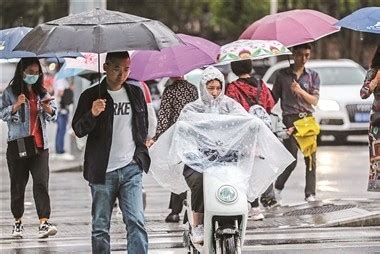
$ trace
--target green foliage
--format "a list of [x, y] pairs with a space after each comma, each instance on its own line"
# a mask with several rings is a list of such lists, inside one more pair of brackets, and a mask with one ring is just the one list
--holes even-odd
[[252, 23], [257, 20], [269, 14], [269, 1], [236, 0], [210, 0], [212, 17], [211, 21], [214, 28], [219, 31], [218, 38], [220, 40], [224, 40], [229, 41], [237, 39], [242, 32]]
[[22, 25], [27, 26], [34, 27], [40, 23], [59, 18], [68, 15], [68, 0], [11, 0], [13, 1], [5, 0], [0, 0], [0, 25], [1, 29], [3, 29]]

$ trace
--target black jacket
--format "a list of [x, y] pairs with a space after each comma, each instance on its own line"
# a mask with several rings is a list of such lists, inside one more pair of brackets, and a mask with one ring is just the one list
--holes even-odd
[[[99, 98], [99, 85], [96, 85], [86, 90], [81, 94], [72, 122], [72, 127], [75, 133], [79, 138], [88, 135], [85, 152], [84, 161], [84, 178], [91, 183], [96, 184], [101, 184], [105, 182], [105, 176], [108, 163], [112, 140], [113, 124], [114, 110], [112, 98], [107, 91], [106, 78], [100, 83], [100, 98], [106, 99], [106, 109], [97, 117], [93, 117], [91, 111], [93, 101]], [[136, 145], [136, 149], [133, 158], [144, 172], [148, 172], [150, 164], [150, 159], [147, 147], [145, 145], [145, 141], [147, 137], [148, 127], [148, 123], [147, 108], [142, 90], [138, 87], [125, 83], [124, 87], [131, 103], [132, 115], [132, 132], [134, 141]]]

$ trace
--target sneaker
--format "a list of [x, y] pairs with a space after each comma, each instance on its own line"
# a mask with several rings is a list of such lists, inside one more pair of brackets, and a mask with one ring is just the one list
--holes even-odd
[[23, 226], [21, 221], [16, 221], [14, 225], [13, 224], [12, 237], [15, 238], [22, 238], [23, 236]]
[[170, 213], [167, 217], [166, 216], [165, 222], [170, 223], [178, 223], [180, 219], [180, 218], [179, 214]]
[[57, 228], [56, 227], [51, 225], [48, 221], [46, 221], [39, 225], [39, 231], [38, 238], [46, 238], [50, 236], [54, 236], [57, 232]]
[[315, 195], [309, 195], [309, 196], [305, 198], [305, 201], [309, 202], [313, 202], [316, 201]]
[[249, 217], [253, 219], [252, 220], [256, 221], [263, 220], [264, 218], [264, 216], [261, 211], [259, 207], [254, 207], [253, 209], [252, 207], [249, 213]]
[[194, 228], [192, 228], [191, 237], [193, 243], [196, 244], [203, 244], [204, 240], [204, 229], [203, 225], [199, 225]]
[[276, 200], [275, 198], [263, 198], [262, 197], [261, 202], [264, 208], [268, 209], [278, 206], [279, 204]]
[[60, 154], [56, 154], [56, 157], [55, 158], [59, 160], [62, 160], [71, 161], [75, 159], [75, 156], [72, 155], [68, 153], [62, 153]]

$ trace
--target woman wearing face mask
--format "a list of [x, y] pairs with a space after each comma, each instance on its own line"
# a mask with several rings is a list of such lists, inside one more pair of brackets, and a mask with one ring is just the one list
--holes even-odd
[[[47, 137], [46, 122], [53, 120], [56, 116], [56, 107], [43, 86], [43, 75], [40, 63], [37, 58], [23, 58], [18, 63], [16, 69], [15, 74], [9, 85], [4, 91], [2, 97], [2, 105], [0, 105], [0, 116], [3, 121], [7, 122], [8, 128], [8, 144], [6, 156], [10, 176], [11, 186], [11, 210], [15, 220], [12, 232], [12, 236], [18, 238], [23, 238], [23, 231], [22, 218], [24, 211], [24, 200], [25, 190], [29, 177], [29, 171], [33, 179], [33, 194], [36, 208], [40, 223], [38, 230], [38, 238], [44, 238], [57, 234], [57, 229], [48, 222], [50, 215], [50, 200], [48, 192], [49, 170], [49, 158]], [[27, 158], [19, 158], [17, 149], [11, 141], [32, 135], [36, 144], [37, 154]]]

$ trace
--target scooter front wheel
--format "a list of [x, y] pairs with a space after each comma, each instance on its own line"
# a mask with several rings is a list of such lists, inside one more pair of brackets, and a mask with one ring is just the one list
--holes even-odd
[[234, 235], [226, 235], [228, 236], [224, 236], [222, 242], [222, 246], [223, 254], [233, 254], [237, 253], [237, 251], [235, 239]]

